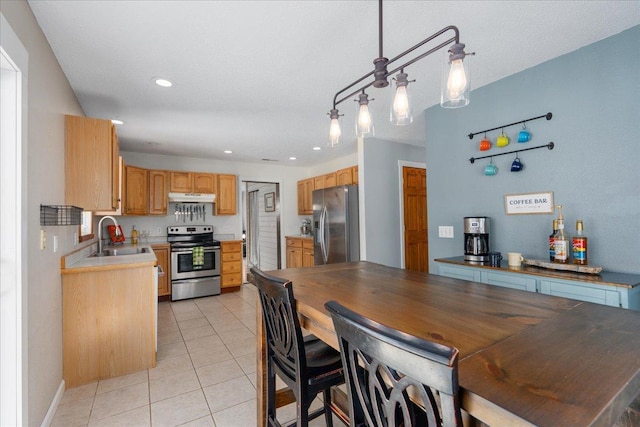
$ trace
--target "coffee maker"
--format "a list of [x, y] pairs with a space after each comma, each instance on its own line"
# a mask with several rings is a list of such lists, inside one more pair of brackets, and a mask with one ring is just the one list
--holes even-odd
[[490, 217], [464, 217], [464, 239], [465, 253], [464, 260], [470, 262], [483, 263], [489, 261], [489, 231]]

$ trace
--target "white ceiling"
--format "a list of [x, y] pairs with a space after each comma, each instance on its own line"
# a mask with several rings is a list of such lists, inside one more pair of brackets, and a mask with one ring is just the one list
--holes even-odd
[[[310, 166], [356, 151], [353, 121], [356, 106], [350, 100], [342, 103], [344, 143], [336, 149], [327, 148], [328, 113], [335, 93], [374, 68], [371, 61], [378, 56], [378, 2], [370, 0], [328, 1], [163, 1], [28, 0], [31, 7], [87, 116], [124, 120], [118, 128], [121, 150], [249, 162], [272, 159], [283, 165]], [[459, 27], [461, 42], [478, 55], [469, 59], [474, 89], [640, 24], [640, 1], [413, 1], [387, 0], [384, 4], [384, 54], [390, 59], [449, 24]], [[416, 113], [439, 102], [441, 71], [446, 48], [405, 69], [415, 82], [409, 86]], [[377, 138], [411, 144], [424, 144], [424, 119], [405, 127], [387, 125], [391, 89], [369, 89]], [[176, 84], [170, 89], [160, 88], [151, 81], [156, 76], [168, 78]]]

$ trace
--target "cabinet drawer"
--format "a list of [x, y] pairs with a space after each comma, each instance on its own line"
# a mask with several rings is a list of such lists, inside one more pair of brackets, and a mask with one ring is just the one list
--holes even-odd
[[312, 252], [314, 248], [314, 244], [313, 239], [305, 238], [300, 240], [303, 242], [302, 243], [302, 248], [305, 249], [310, 249]]
[[439, 265], [439, 275], [459, 279], [480, 282], [481, 277], [480, 271], [475, 270], [461, 267], [456, 267], [448, 265]]
[[241, 243], [237, 242], [231, 243], [222, 242], [222, 252], [225, 253], [236, 252], [240, 253], [241, 251]]
[[222, 264], [222, 271], [223, 275], [226, 273], [242, 272], [242, 263], [240, 262], [228, 262]]
[[241, 261], [242, 257], [242, 256], [240, 252], [226, 253], [226, 252], [222, 254], [222, 260], [223, 262], [236, 261]]
[[620, 294], [617, 289], [605, 289], [605, 287], [590, 286], [586, 284], [579, 284], [550, 280], [540, 280], [540, 292], [545, 294], [579, 300], [589, 302], [602, 304], [617, 307], [621, 306]]
[[287, 248], [291, 247], [296, 248], [302, 248], [302, 239], [296, 238], [287, 238], [286, 240], [286, 244]]
[[535, 278], [529, 278], [513, 274], [507, 274], [496, 272], [481, 272], [481, 282], [487, 284], [532, 292], [536, 292], [536, 286], [537, 282]]
[[232, 273], [228, 274], [225, 274], [221, 276], [221, 285], [222, 287], [229, 286], [238, 286], [242, 284], [242, 280], [241, 273]]

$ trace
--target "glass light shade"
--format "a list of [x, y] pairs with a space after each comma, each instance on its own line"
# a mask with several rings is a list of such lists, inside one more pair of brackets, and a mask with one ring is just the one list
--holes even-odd
[[329, 146], [333, 147], [339, 144], [341, 135], [342, 134], [340, 125], [339, 118], [332, 118], [330, 123], [329, 142]]
[[469, 104], [470, 100], [470, 76], [468, 66], [468, 61], [461, 59], [456, 59], [448, 63], [449, 54], [447, 52], [446, 57], [446, 62], [443, 68], [441, 91], [441, 106], [445, 108], [456, 108], [463, 107]]
[[374, 130], [371, 114], [369, 108], [367, 104], [356, 104], [357, 113], [356, 128], [356, 136], [361, 137], [373, 136]]
[[407, 84], [397, 86], [393, 102], [390, 111], [390, 121], [396, 125], [405, 125], [410, 124], [413, 120], [412, 109], [412, 105], [407, 88]]

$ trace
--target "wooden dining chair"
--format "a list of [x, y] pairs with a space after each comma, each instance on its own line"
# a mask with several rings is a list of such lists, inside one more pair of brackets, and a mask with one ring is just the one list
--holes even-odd
[[[324, 413], [327, 426], [332, 427], [332, 406], [330, 387], [345, 383], [340, 353], [313, 335], [303, 336], [299, 321], [291, 282], [267, 274], [256, 268], [251, 268], [255, 283], [258, 288], [264, 324], [264, 337], [266, 342], [267, 400], [267, 426], [281, 427], [276, 415], [275, 397], [276, 373], [295, 394], [297, 406], [297, 421], [291, 424], [301, 427], [308, 427], [308, 422]], [[323, 392], [323, 406], [309, 414], [309, 406], [320, 392]]]
[[392, 329], [360, 315], [334, 301], [330, 301], [324, 305], [331, 315], [339, 343], [344, 368], [349, 400], [350, 425], [375, 427], [390, 426], [444, 426], [462, 426], [461, 412], [459, 403], [457, 367], [458, 349], [432, 342]]

